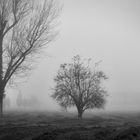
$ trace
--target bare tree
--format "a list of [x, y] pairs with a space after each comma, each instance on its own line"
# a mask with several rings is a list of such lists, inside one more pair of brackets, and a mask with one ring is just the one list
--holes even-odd
[[[82, 117], [83, 112], [88, 109], [99, 108], [103, 108], [105, 104], [105, 102], [106, 92], [102, 86], [102, 81], [106, 79], [107, 79], [107, 77], [103, 72], [98, 70], [94, 67], [94, 70], [92, 71], [89, 66], [90, 62], [90, 60], [85, 61], [85, 60], [82, 61], [80, 57], [81, 56], [76, 56], [73, 58], [73, 62], [68, 64], [63, 64], [61, 65], [57, 75], [54, 80], [55, 80], [56, 84], [52, 97], [58, 101], [60, 105], [66, 108], [67, 107], [76, 106], [78, 113], [78, 118], [81, 119]], [[86, 61], [88, 63], [85, 65]]]
[[15, 76], [19, 75], [23, 75], [27, 72], [26, 71], [31, 69], [31, 65], [29, 64], [29, 60], [33, 60], [34, 56], [39, 53], [41, 49], [54, 39], [57, 33], [56, 33], [54, 29], [56, 17], [58, 16], [60, 8], [57, 5], [55, 0], [40, 0], [39, 2], [35, 0], [0, 0], [0, 115], [2, 115], [3, 109], [3, 102], [4, 92], [7, 85], [11, 79], [15, 78]]

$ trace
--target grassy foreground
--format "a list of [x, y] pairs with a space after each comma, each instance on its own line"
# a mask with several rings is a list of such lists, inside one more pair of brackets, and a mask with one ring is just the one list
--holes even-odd
[[4, 114], [4, 118], [0, 118], [0, 140], [140, 140], [140, 114], [138, 113], [110, 113], [94, 115], [93, 114], [87, 115], [86, 116], [83, 120], [78, 121], [75, 114], [69, 114], [71, 113], [65, 114], [61, 113], [45, 112], [12, 112], [8, 112]]

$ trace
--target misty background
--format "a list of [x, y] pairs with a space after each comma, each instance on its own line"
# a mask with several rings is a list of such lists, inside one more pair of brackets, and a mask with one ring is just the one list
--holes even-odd
[[95, 62], [102, 60], [98, 68], [102, 70], [109, 76], [109, 80], [106, 81], [105, 86], [107, 90], [109, 95], [107, 99], [107, 103], [105, 109], [108, 111], [114, 110], [115, 111], [125, 111], [139, 110], [140, 106], [140, 47], [140, 1], [138, 0], [97, 0], [60, 0], [60, 3], [64, 5], [61, 14], [59, 18], [60, 23], [57, 29], [61, 32], [60, 33], [56, 40], [52, 43], [44, 51], [41, 58], [35, 62], [35, 69], [31, 73], [31, 74], [25, 82], [18, 84], [13, 88], [9, 88], [7, 91], [7, 95], [11, 100], [13, 109], [16, 107], [16, 98], [19, 93], [23, 94], [23, 97], [27, 98], [31, 98], [33, 97], [37, 98], [40, 102], [39, 108], [47, 110], [59, 110], [60, 108], [54, 100], [50, 96], [53, 91], [54, 83], [53, 79], [57, 72], [61, 63], [70, 62], [73, 56], [78, 54], [84, 58], [91, 58]]

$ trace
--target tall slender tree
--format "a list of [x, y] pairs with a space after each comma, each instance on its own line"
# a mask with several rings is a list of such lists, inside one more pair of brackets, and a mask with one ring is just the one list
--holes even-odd
[[30, 69], [29, 60], [33, 60], [34, 56], [45, 46], [54, 39], [57, 33], [54, 31], [55, 23], [57, 17], [59, 13], [60, 8], [57, 5], [55, 0], [42, 0], [38, 1], [34, 0], [0, 0], [0, 116], [2, 116], [3, 108], [3, 104], [4, 92], [7, 85], [11, 79], [18, 75], [23, 75], [26, 71]]

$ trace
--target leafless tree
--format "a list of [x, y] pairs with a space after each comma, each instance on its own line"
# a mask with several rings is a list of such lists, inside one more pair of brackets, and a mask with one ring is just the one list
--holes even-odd
[[79, 57], [78, 55], [73, 58], [73, 62], [68, 64], [63, 64], [61, 65], [57, 75], [55, 78], [56, 85], [54, 89], [54, 94], [53, 92], [52, 97], [58, 101], [61, 106], [66, 108], [67, 107], [76, 106], [78, 113], [78, 118], [81, 119], [82, 117], [83, 112], [88, 109], [99, 108], [103, 108], [105, 104], [106, 100], [106, 92], [102, 86], [102, 81], [106, 79], [107, 79], [107, 77], [103, 72], [98, 70], [94, 67], [94, 70], [91, 70], [90, 66], [89, 68], [90, 60], [84, 61], [86, 60], [81, 60], [80, 55]]
[[57, 4], [55, 0], [42, 0], [38, 1], [34, 0], [0, 0], [0, 115], [2, 115], [3, 109], [3, 102], [4, 92], [6, 87], [11, 79], [15, 78], [15, 76], [20, 75], [24, 75], [28, 69], [29, 71], [31, 66], [28, 62], [34, 59], [35, 56], [39, 53], [41, 49], [54, 39], [57, 33], [55, 32], [54, 28], [56, 23], [56, 19], [58, 16], [60, 8]]

